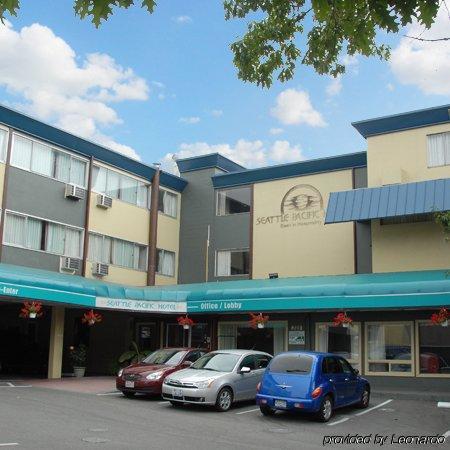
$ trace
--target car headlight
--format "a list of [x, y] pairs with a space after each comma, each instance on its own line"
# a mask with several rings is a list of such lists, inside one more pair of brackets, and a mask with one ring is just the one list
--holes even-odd
[[119, 377], [121, 377], [123, 373], [123, 369], [120, 369], [117, 375]]
[[146, 378], [148, 380], [156, 380], [160, 378], [163, 374], [165, 372], [161, 371], [156, 371], [158, 372], [153, 372], [147, 375]]
[[214, 380], [215, 379], [211, 379], [203, 381], [193, 383], [197, 388], [202, 389], [208, 388], [213, 384]]

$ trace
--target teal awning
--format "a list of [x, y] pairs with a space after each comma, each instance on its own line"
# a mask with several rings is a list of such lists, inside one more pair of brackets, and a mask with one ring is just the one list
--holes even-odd
[[188, 313], [225, 313], [271, 311], [318, 311], [323, 310], [435, 308], [450, 305], [450, 278], [446, 270], [330, 276], [324, 276], [216, 282], [158, 287], [133, 287], [24, 267], [0, 264], [0, 294], [3, 298], [32, 299], [71, 305], [144, 312]]

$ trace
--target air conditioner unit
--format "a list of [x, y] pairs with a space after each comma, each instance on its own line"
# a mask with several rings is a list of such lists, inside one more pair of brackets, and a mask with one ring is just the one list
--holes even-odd
[[109, 271], [109, 266], [108, 264], [98, 263], [94, 263], [92, 267], [92, 274], [96, 276], [102, 277], [108, 275]]
[[105, 209], [113, 207], [112, 206], [113, 199], [103, 194], [99, 194], [97, 197], [97, 206], [98, 206]]
[[81, 264], [81, 260], [77, 258], [69, 257], [61, 257], [60, 267], [61, 271], [66, 271], [75, 272], [80, 270]]
[[80, 200], [85, 198], [85, 190], [82, 188], [74, 184], [66, 184], [65, 193], [65, 197], [77, 200]]

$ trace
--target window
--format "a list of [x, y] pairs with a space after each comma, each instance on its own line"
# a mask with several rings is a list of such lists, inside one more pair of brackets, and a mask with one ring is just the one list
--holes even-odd
[[80, 258], [81, 252], [82, 230], [59, 224], [23, 215], [7, 212], [5, 220], [5, 233], [4, 240], [5, 244], [13, 245], [35, 250], [40, 250], [55, 254]]
[[8, 131], [1, 128], [0, 129], [0, 161], [5, 161], [6, 157], [7, 146], [8, 136]]
[[403, 216], [388, 218], [380, 219], [380, 226], [388, 225], [405, 224], [410, 223], [429, 222], [434, 221], [432, 214], [412, 214], [414, 215]]
[[216, 214], [220, 216], [225, 215], [235, 214], [242, 213], [246, 213], [250, 211], [251, 203], [251, 187], [247, 186], [248, 187], [244, 187], [222, 190], [217, 191]]
[[42, 175], [56, 179], [65, 183], [73, 183], [82, 187], [86, 187], [86, 174], [87, 162], [81, 159], [36, 141], [14, 134], [11, 158], [11, 165]]
[[255, 359], [254, 355], [247, 355], [249, 356], [245, 356], [239, 366], [239, 370], [243, 368], [243, 367], [247, 367], [250, 368], [251, 371], [255, 370], [256, 366], [255, 365]]
[[255, 355], [255, 362], [256, 370], [261, 369], [265, 369], [268, 365], [271, 359], [269, 356], [263, 355]]
[[412, 350], [412, 324], [408, 322], [381, 322], [377, 323], [366, 323], [366, 343], [367, 347], [366, 356], [366, 370], [367, 374], [376, 373], [387, 375], [405, 375], [412, 374], [413, 369]]
[[436, 375], [441, 375], [445, 374], [450, 377], [450, 327], [437, 326], [427, 321], [428, 322], [418, 322], [418, 339], [419, 353], [418, 370], [419, 374]]
[[161, 275], [169, 276], [173, 277], [175, 273], [175, 253], [167, 250], [158, 249], [157, 252], [157, 262], [156, 260], [157, 273]]
[[146, 271], [147, 265], [147, 246], [142, 245], [119, 239], [93, 233], [89, 233], [89, 243], [88, 260], [105, 264], [110, 264], [141, 271]]
[[110, 197], [115, 199], [119, 199], [125, 202], [145, 208], [148, 208], [148, 198], [149, 185], [139, 181], [133, 178], [99, 166], [93, 166], [93, 190], [99, 193], [105, 194]]
[[427, 136], [428, 152], [428, 167], [434, 167], [448, 165], [450, 164], [450, 132], [446, 132], [444, 133], [433, 134]]
[[274, 373], [310, 373], [313, 361], [313, 357], [305, 355], [284, 354], [276, 357], [271, 362], [269, 370]]
[[325, 357], [322, 362], [322, 373], [325, 374], [336, 374], [343, 373], [343, 368], [341, 364], [339, 362], [337, 358], [329, 357]]
[[360, 344], [361, 328], [360, 323], [353, 322], [351, 326], [347, 328], [340, 326], [335, 326], [331, 323], [316, 323], [316, 333], [315, 350], [320, 352], [333, 353], [343, 357], [351, 363], [353, 367], [359, 369], [360, 367]]
[[177, 195], [162, 189], [159, 190], [158, 208], [159, 212], [163, 212], [162, 213], [172, 217], [177, 217]]
[[217, 251], [216, 264], [216, 276], [249, 275], [249, 250], [223, 250], [221, 251]]

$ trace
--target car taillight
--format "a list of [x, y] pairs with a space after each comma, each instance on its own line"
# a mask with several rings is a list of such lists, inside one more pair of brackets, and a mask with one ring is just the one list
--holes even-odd
[[313, 397], [311, 398], [316, 398], [320, 396], [322, 393], [322, 388], [320, 387], [315, 388], [312, 392], [311, 396]]
[[257, 389], [256, 387], [257, 392], [259, 392], [261, 387], [261, 383], [260, 381], [257, 385]]

